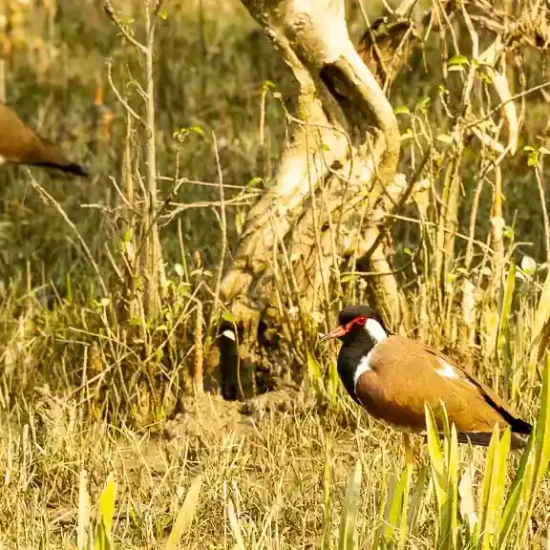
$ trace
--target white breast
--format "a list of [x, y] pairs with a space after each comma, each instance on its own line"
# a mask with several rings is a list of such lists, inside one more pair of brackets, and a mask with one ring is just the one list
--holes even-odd
[[362, 374], [373, 370], [370, 364], [370, 358], [374, 350], [374, 347], [368, 354], [362, 357], [355, 371], [354, 376], [354, 390], [355, 392], [358, 381]]

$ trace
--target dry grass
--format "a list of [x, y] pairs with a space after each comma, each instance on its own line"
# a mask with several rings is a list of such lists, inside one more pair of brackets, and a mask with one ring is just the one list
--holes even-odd
[[[100, 493], [107, 476], [113, 471], [118, 489], [112, 541], [120, 548], [156, 548], [165, 544], [182, 501], [193, 479], [200, 474], [203, 480], [195, 521], [183, 540], [182, 548], [232, 548], [236, 542], [227, 513], [231, 499], [246, 548], [313, 548], [321, 545], [326, 464], [330, 464], [330, 518], [329, 539], [337, 543], [341, 509], [348, 476], [358, 458], [364, 471], [357, 524], [358, 548], [370, 547], [384, 519], [384, 506], [401, 470], [401, 437], [341, 403], [336, 411], [320, 411], [300, 394], [281, 392], [254, 399], [243, 415], [242, 405], [211, 396], [186, 402], [186, 410], [173, 420], [138, 431], [87, 420], [75, 402], [46, 397], [35, 401], [28, 411], [3, 415], [0, 442], [1, 469], [5, 472], [2, 493], [2, 541], [6, 548], [76, 548], [79, 513], [79, 488], [81, 472], [87, 470], [94, 518]], [[429, 548], [433, 547], [434, 511], [428, 495], [416, 531], [409, 541], [410, 547]], [[483, 474], [485, 450], [460, 447], [461, 473], [470, 465], [476, 473], [476, 485]], [[543, 495], [534, 513], [538, 535], [545, 530], [550, 501]], [[419, 465], [426, 462], [425, 444], [419, 446]], [[546, 479], [540, 494], [548, 496], [550, 487]]]
[[[105, 102], [115, 115], [112, 140], [105, 152], [89, 152], [89, 116], [98, 74], [106, 81], [104, 58], [112, 56], [115, 82], [127, 88], [131, 104], [140, 103], [128, 81], [141, 70], [133, 54], [125, 49], [96, 2], [70, 2], [59, 2], [61, 15], [49, 28], [45, 5], [23, 8], [26, 37], [15, 50], [7, 71], [8, 100], [23, 116], [78, 157], [84, 154], [96, 177], [89, 183], [58, 179], [35, 171], [32, 176], [56, 200], [45, 205], [25, 170], [3, 173], [0, 220], [1, 299], [0, 308], [0, 469], [0, 542], [3, 548], [82, 548], [85, 535], [94, 532], [102, 488], [113, 473], [117, 489], [112, 541], [117, 548], [157, 548], [165, 545], [193, 479], [202, 478], [196, 512], [180, 548], [243, 548], [333, 548], [338, 546], [347, 480], [359, 459], [363, 469], [356, 527], [358, 548], [383, 545], [380, 538], [402, 469], [401, 436], [366, 417], [340, 390], [333, 400], [329, 366], [335, 360], [336, 346], [315, 350], [322, 376], [310, 376], [299, 388], [287, 380], [279, 390], [244, 403], [228, 402], [218, 397], [219, 379], [207, 371], [206, 387], [215, 392], [194, 398], [189, 373], [198, 343], [193, 337], [197, 299], [203, 303], [206, 334], [221, 249], [216, 159], [207, 133], [187, 132], [182, 144], [170, 138], [175, 131], [196, 126], [215, 130], [226, 193], [228, 249], [232, 247], [249, 204], [254, 200], [261, 165], [267, 186], [275, 168], [285, 127], [279, 103], [270, 96], [265, 115], [265, 146], [258, 146], [262, 85], [269, 78], [283, 90], [286, 76], [267, 42], [260, 38], [241, 7], [212, 19], [212, 2], [205, 0], [205, 20], [202, 28], [188, 2], [167, 2], [168, 17], [159, 28], [157, 158], [160, 174], [171, 179], [177, 167], [186, 181], [173, 199], [182, 209], [163, 218], [161, 232], [169, 282], [160, 322], [152, 325], [140, 316], [122, 320], [117, 314], [121, 284], [111, 266], [122, 245], [120, 230], [123, 220], [109, 177], [120, 173], [122, 152], [126, 146], [123, 110], [107, 88]], [[475, 373], [499, 390], [527, 421], [540, 415], [541, 362], [530, 357], [533, 328], [550, 303], [542, 291], [547, 269], [534, 172], [526, 167], [526, 155], [519, 152], [503, 171], [506, 229], [503, 280], [487, 292], [487, 242], [493, 181], [485, 181], [472, 238], [477, 239], [470, 277], [479, 282], [479, 336], [465, 356]], [[407, 247], [422, 249], [400, 280], [411, 306], [411, 334], [456, 355], [459, 286], [465, 246], [457, 245], [442, 304], [437, 302], [433, 268], [437, 226], [409, 211], [396, 225], [398, 261], [412, 257]], [[410, 126], [433, 142], [446, 121], [440, 103], [429, 112], [423, 98], [439, 85], [416, 66], [403, 87], [393, 86], [392, 105], [409, 105], [409, 114], [400, 116], [403, 133]], [[410, 548], [434, 548], [438, 515], [427, 479], [419, 498], [419, 518], [406, 543]], [[459, 232], [468, 236], [472, 193], [486, 160], [466, 149], [461, 183], [468, 192], [458, 215]], [[529, 547], [544, 546], [550, 519], [550, 485], [544, 478], [529, 527]], [[522, 145], [534, 143], [545, 122], [547, 107], [540, 98], [528, 97]], [[481, 487], [487, 451], [460, 447], [459, 475], [473, 466], [475, 489]], [[520, 262], [526, 251], [535, 258], [535, 269], [518, 269], [515, 288], [505, 290], [514, 256]], [[429, 463], [425, 443], [418, 438], [418, 480]], [[414, 152], [414, 140], [404, 141], [404, 172]], [[89, 257], [93, 258], [110, 294], [105, 299]], [[301, 335], [313, 342], [324, 325], [310, 320], [310, 334]], [[358, 277], [355, 299], [363, 299], [368, 282]], [[172, 190], [172, 180], [160, 180], [162, 198]], [[508, 487], [519, 457], [514, 454], [508, 466]], [[64, 210], [75, 225], [70, 229], [53, 204]], [[540, 72], [535, 63], [526, 71], [529, 79]], [[206, 57], [200, 48], [203, 38], [209, 43]], [[140, 2], [128, 5], [138, 17]], [[296, 334], [299, 320], [288, 317]]]

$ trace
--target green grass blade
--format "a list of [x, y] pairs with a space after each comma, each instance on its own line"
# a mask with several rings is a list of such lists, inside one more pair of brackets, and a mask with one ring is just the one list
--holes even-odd
[[432, 478], [437, 508], [436, 512], [438, 520], [438, 533], [437, 531], [438, 542], [437, 546], [440, 547], [447, 544], [449, 531], [449, 520], [447, 504], [448, 498], [444, 459], [440, 444], [439, 435], [434, 415], [432, 410], [428, 403], [425, 403], [425, 412], [427, 435], [428, 450], [432, 473]]
[[193, 480], [182, 505], [178, 513], [177, 518], [173, 526], [167, 542], [165, 546], [166, 550], [177, 550], [179, 541], [192, 523], [196, 510], [200, 493], [202, 481], [202, 476], [200, 475]]
[[448, 499], [447, 503], [448, 531], [448, 539], [450, 544], [449, 548], [458, 548], [458, 444], [456, 428], [454, 424], [451, 427], [451, 436], [448, 440], [448, 445], [447, 470], [448, 474], [447, 481], [447, 491]]
[[355, 548], [354, 541], [355, 530], [358, 506], [359, 506], [361, 482], [362, 480], [362, 469], [360, 460], [357, 460], [354, 470], [349, 477], [344, 503], [340, 525], [339, 550], [352, 550]]
[[112, 472], [108, 477], [104, 488], [100, 496], [98, 509], [97, 532], [95, 544], [96, 550], [109, 550], [113, 548], [112, 541], [112, 529], [115, 506], [116, 498], [116, 484], [114, 480], [114, 475]]
[[547, 275], [534, 317], [533, 326], [532, 328], [530, 346], [533, 353], [537, 353], [534, 347], [540, 337], [546, 323], [550, 316], [550, 269], [547, 274]]
[[497, 439], [499, 434], [495, 427], [491, 444], [496, 439], [494, 457], [491, 470], [487, 469], [485, 477], [489, 476], [489, 491], [486, 503], [486, 508], [481, 511], [484, 521], [482, 528], [482, 548], [487, 549], [495, 548], [495, 539], [498, 535], [503, 500], [504, 496], [508, 454], [509, 454], [511, 439], [511, 432], [509, 428], [506, 429], [501, 439]]
[[444, 465], [443, 456], [441, 448], [439, 436], [434, 415], [432, 410], [428, 403], [425, 403], [425, 411], [427, 431], [427, 440], [430, 462], [434, 480], [434, 488], [439, 508], [446, 502], [446, 485], [444, 481]]
[[541, 407], [539, 417], [535, 428], [532, 470], [531, 479], [527, 486], [528, 480], [524, 478], [522, 495], [526, 504], [524, 508], [520, 526], [519, 543], [524, 545], [528, 530], [528, 524], [534, 505], [536, 495], [542, 481], [548, 470], [548, 466], [550, 458], [550, 353], [547, 353], [541, 393]]
[[398, 548], [401, 549], [405, 548], [410, 535], [408, 517], [410, 497], [409, 495], [413, 469], [412, 464], [408, 464], [405, 469], [403, 476], [404, 477], [403, 488], [403, 496], [400, 522], [399, 537], [399, 543]]
[[519, 541], [524, 541], [528, 533], [529, 521], [531, 513], [528, 504], [530, 497], [532, 483], [535, 476], [536, 466], [536, 462], [535, 451], [529, 455], [523, 475], [521, 486], [521, 496], [522, 506], [520, 509], [520, 514], [516, 545], [518, 547], [522, 547], [522, 543]]
[[403, 547], [407, 539], [408, 529], [408, 525], [407, 521], [409, 500], [408, 496], [412, 472], [412, 468], [406, 467], [402, 473], [398, 482], [395, 486], [392, 492], [386, 514], [384, 532], [384, 541], [389, 545], [394, 539], [397, 530], [399, 533], [399, 548]]
[[501, 547], [504, 545], [507, 538], [509, 536], [516, 521], [521, 514], [522, 509], [521, 507], [524, 502], [523, 497], [523, 484], [527, 469], [532, 470], [533, 466], [529, 464], [534, 463], [533, 453], [535, 437], [535, 433], [532, 433], [523, 452], [513, 481], [508, 493], [508, 498], [502, 516], [499, 528], [499, 539]]
[[330, 536], [332, 519], [331, 494], [331, 484], [332, 472], [330, 454], [330, 446], [327, 441], [326, 450], [326, 455], [323, 479], [323, 520], [321, 544], [321, 548], [324, 550], [330, 550]]
[[535, 448], [537, 452], [537, 466], [533, 490], [533, 496], [548, 471], [548, 466], [550, 459], [550, 353], [547, 353], [546, 360], [546, 367], [544, 371], [542, 388], [541, 393], [541, 408], [535, 434]]
[[337, 401], [339, 382], [339, 377], [337, 369], [337, 363], [334, 361], [330, 361], [328, 369], [328, 387], [329, 401], [332, 407], [335, 405]]
[[487, 514], [492, 480], [492, 476], [494, 468], [495, 458], [498, 452], [499, 438], [499, 433], [498, 426], [495, 425], [487, 454], [485, 466], [485, 473], [480, 494], [478, 507], [480, 520], [479, 524], [480, 532], [484, 533], [486, 526]]
[[320, 367], [319, 364], [312, 354], [308, 352], [307, 357], [307, 363], [309, 379], [311, 384], [313, 388], [317, 399], [322, 399], [325, 395], [325, 389]]
[[425, 504], [425, 497], [426, 483], [429, 474], [429, 470], [427, 467], [423, 467], [418, 474], [418, 477], [411, 495], [407, 521], [408, 521], [408, 527], [409, 533], [414, 533], [418, 519]]

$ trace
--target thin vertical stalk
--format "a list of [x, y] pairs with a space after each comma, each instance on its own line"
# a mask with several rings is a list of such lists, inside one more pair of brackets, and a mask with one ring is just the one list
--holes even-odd
[[545, 241], [546, 261], [550, 263], [550, 225], [549, 221], [547, 205], [545, 195], [545, 190], [544, 183], [542, 177], [542, 172], [541, 168], [538, 164], [535, 168], [535, 171], [541, 204], [543, 219], [545, 234]]
[[227, 225], [225, 201], [223, 175], [219, 154], [217, 139], [214, 132], [212, 132], [218, 177], [220, 197], [220, 217], [221, 239], [221, 244], [220, 257], [218, 271], [214, 293], [214, 301], [208, 327], [208, 335], [210, 341], [212, 329], [215, 325], [215, 321], [218, 313], [221, 283], [223, 275], [225, 262], [225, 258], [227, 251]]

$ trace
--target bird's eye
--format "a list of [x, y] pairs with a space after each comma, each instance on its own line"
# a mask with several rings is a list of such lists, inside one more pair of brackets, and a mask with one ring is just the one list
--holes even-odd
[[368, 319], [364, 316], [361, 316], [357, 318], [355, 322], [357, 324], [363, 326], [366, 324], [367, 320]]

